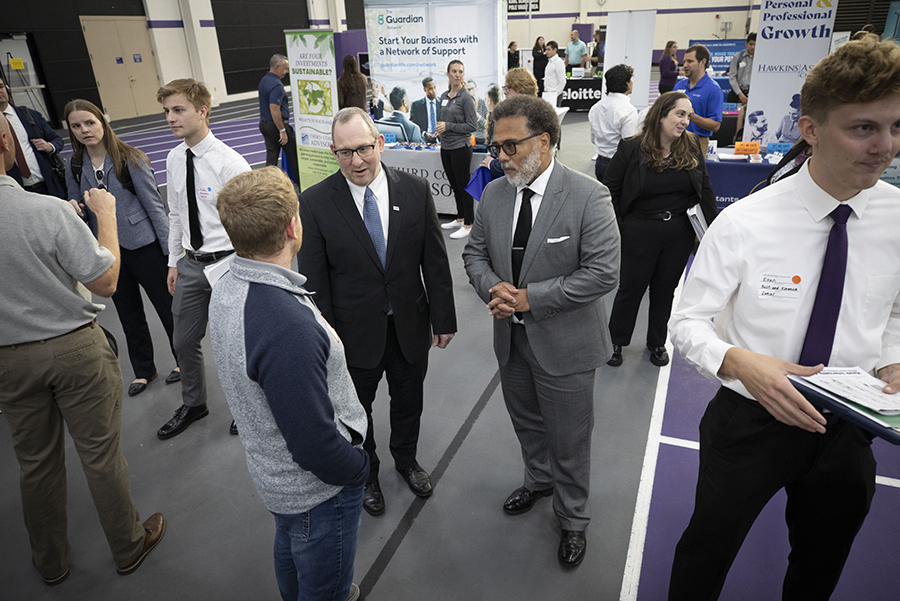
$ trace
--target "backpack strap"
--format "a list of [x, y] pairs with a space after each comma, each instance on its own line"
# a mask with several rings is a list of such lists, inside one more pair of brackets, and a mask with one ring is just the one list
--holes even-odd
[[70, 160], [70, 169], [73, 176], [77, 184], [80, 188], [81, 183], [83, 164], [83, 153], [78, 154], [73, 154]]

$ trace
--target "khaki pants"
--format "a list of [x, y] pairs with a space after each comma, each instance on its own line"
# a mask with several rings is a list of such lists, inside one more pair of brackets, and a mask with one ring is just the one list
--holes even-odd
[[705, 159], [708, 151], [709, 142], [710, 138], [703, 136], [698, 136], [699, 140], [700, 149]]
[[120, 449], [121, 409], [123, 386], [119, 364], [99, 325], [92, 325], [50, 340], [0, 347], [0, 408], [9, 425], [20, 470], [20, 484], [25, 524], [29, 533], [33, 562], [44, 578], [54, 578], [63, 574], [68, 566], [69, 543], [67, 537], [67, 485], [65, 465], [64, 423], [68, 429], [80, 458], [90, 491], [117, 567], [128, 566], [141, 553], [145, 534], [130, 492], [128, 467]]

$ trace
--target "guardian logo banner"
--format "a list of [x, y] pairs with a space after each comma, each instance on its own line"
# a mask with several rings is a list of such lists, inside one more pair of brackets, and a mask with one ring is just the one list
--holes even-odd
[[774, 142], [794, 144], [800, 137], [797, 124], [800, 111], [800, 91], [808, 73], [829, 51], [838, 0], [763, 0], [760, 11], [758, 35], [752, 75], [748, 109], [746, 113], [743, 140], [760, 142], [762, 147]]
[[[476, 143], [483, 143], [488, 108], [487, 93], [493, 86], [502, 87], [506, 66], [506, 1], [498, 0], [365, 0], [366, 31], [376, 127], [384, 133], [393, 133], [397, 128], [396, 122], [412, 121], [421, 131], [426, 131], [429, 125], [425, 118], [426, 86], [439, 98], [449, 87], [447, 72], [451, 59], [463, 62], [467, 92], [475, 99], [477, 111]], [[436, 150], [388, 150], [383, 157], [384, 163], [425, 174], [431, 183], [435, 202], [439, 212], [455, 211], [453, 197]], [[391, 100], [401, 101], [405, 94], [408, 101], [395, 108]]]
[[293, 103], [293, 114], [298, 156], [298, 180], [301, 191], [319, 182], [337, 171], [338, 167], [330, 148], [332, 118], [338, 109], [334, 41], [333, 32], [328, 30], [285, 30], [290, 70], [291, 95]]
[[502, 86], [501, 63], [505, 68], [505, 3], [494, 0], [426, 0], [419, 2], [404, 0], [365, 0], [366, 27], [372, 85], [376, 102], [383, 101], [386, 118], [391, 111], [390, 94], [397, 86], [406, 91], [410, 105], [426, 97], [422, 81], [427, 77], [433, 78], [437, 97], [448, 89], [447, 67], [450, 60], [460, 60], [464, 64], [467, 87], [474, 97], [479, 109], [480, 123], [486, 114], [486, 93], [492, 85]]

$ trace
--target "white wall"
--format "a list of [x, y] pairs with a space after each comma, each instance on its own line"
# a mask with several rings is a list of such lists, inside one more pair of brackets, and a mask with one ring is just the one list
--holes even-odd
[[[698, 8], [710, 7], [710, 12], [657, 14], [653, 49], [663, 49], [669, 39], [677, 40], [681, 49], [686, 48], [690, 39], [701, 39], [725, 36], [719, 30], [721, 22], [732, 21], [733, 27], [727, 38], [744, 38], [746, 20], [751, 2], [738, 0], [607, 0], [601, 5], [595, 0], [542, 0], [542, 12], [533, 14], [530, 20], [513, 18], [508, 20], [508, 39], [517, 41], [520, 49], [530, 48], [538, 36], [544, 36], [546, 41], [555, 40], [562, 46], [568, 41], [571, 25], [579, 15], [587, 15], [581, 22], [597, 26], [606, 24], [607, 18], [596, 16], [600, 12], [653, 9], [660, 10]], [[750, 31], [756, 31], [759, 10], [753, 10]], [[736, 7], [742, 10], [715, 12], [716, 7]], [[539, 18], [543, 14], [562, 14], [566, 16], [555, 18]]]

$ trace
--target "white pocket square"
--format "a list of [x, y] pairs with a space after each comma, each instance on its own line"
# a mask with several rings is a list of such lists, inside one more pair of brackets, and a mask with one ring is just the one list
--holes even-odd
[[569, 239], [571, 237], [567, 235], [568, 236], [564, 236], [556, 238], [548, 238], [546, 243], [550, 244], [559, 243]]

